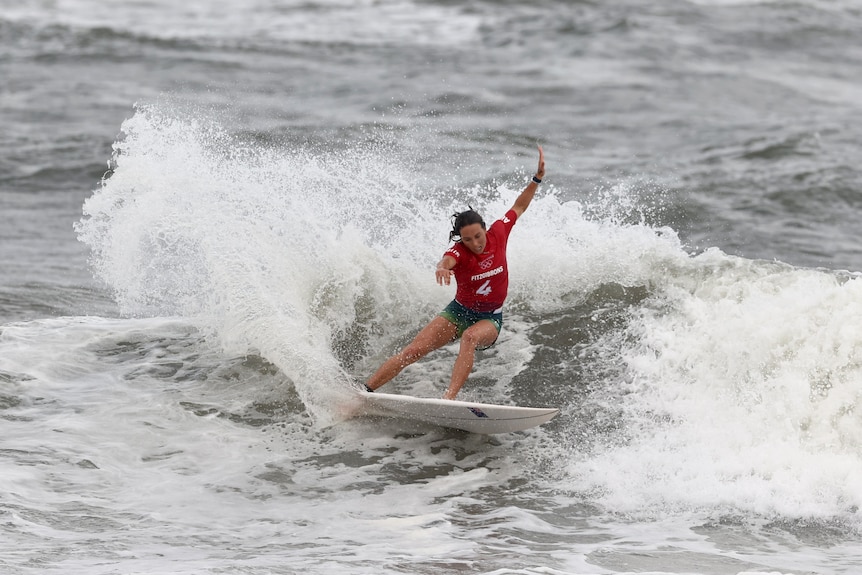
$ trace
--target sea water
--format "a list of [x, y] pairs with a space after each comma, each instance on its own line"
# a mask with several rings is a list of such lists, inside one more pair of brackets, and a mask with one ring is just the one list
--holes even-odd
[[[855, 236], [859, 178], [857, 110], [860, 12], [852, 2], [519, 3], [468, 2], [142, 3], [112, 6], [72, 0], [9, 4], [0, 17], [3, 91], [0, 192], [4, 221], [0, 246], [0, 424], [3, 434], [0, 566], [8, 573], [750, 573], [855, 573], [858, 569], [862, 473], [860, 253]], [[462, 397], [491, 402], [559, 406], [563, 413], [541, 429], [488, 437], [381, 419], [349, 418], [359, 384], [450, 300], [454, 289], [435, 285], [432, 269], [447, 245], [450, 215], [470, 204], [490, 221], [505, 214], [535, 169], [538, 143], [547, 152], [547, 178], [509, 240], [510, 290], [500, 342], [480, 355]], [[457, 348], [449, 345], [403, 371], [387, 392], [442, 396]]]

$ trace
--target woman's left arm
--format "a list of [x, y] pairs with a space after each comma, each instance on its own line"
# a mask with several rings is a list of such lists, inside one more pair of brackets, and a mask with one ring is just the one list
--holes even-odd
[[527, 209], [536, 193], [539, 184], [543, 178], [545, 173], [544, 156], [542, 147], [538, 145], [539, 156], [538, 167], [535, 175], [520, 194], [511, 208], [516, 213], [519, 218]]

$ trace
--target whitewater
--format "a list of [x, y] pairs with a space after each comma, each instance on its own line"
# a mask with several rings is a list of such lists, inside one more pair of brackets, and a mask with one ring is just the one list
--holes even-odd
[[[481, 573], [486, 574], [850, 574], [859, 571], [862, 486], [862, 303], [858, 238], [858, 49], [859, 11], [851, 2], [688, 2], [670, 6], [633, 0], [619, 4], [451, 2], [168, 3], [157, 0], [103, 10], [86, 0], [10, 5], [0, 18], [0, 76], [6, 80], [0, 139], [0, 513], [0, 571], [15, 574]], [[452, 299], [455, 289], [434, 282], [434, 266], [447, 247], [451, 214], [472, 204], [489, 222], [503, 215], [533, 173], [537, 143], [546, 151], [547, 174], [534, 201], [513, 230], [509, 244], [510, 287], [500, 341], [480, 355], [461, 396], [486, 403], [560, 406], [556, 420], [526, 432], [486, 436], [355, 414], [360, 383]], [[449, 345], [406, 369], [386, 392], [441, 397], [458, 347]]]

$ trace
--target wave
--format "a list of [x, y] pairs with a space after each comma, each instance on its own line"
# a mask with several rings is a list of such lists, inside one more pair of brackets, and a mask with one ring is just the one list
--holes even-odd
[[855, 480], [862, 472], [862, 423], [857, 415], [862, 392], [862, 333], [860, 329], [862, 284], [856, 275], [734, 258], [712, 250], [691, 259], [688, 274], [673, 275], [633, 315], [608, 348], [618, 352], [625, 366], [624, 375], [590, 398], [598, 408], [613, 415], [623, 432], [597, 437], [585, 468], [581, 457], [570, 467], [579, 490], [602, 493], [598, 498], [615, 510], [636, 515], [720, 509], [729, 514], [739, 509], [763, 514], [822, 519], [844, 518], [858, 525], [862, 491]]
[[[310, 408], [330, 402], [314, 396], [324, 389], [348, 388], [350, 379], [333, 348], [333, 342], [366, 338], [365, 348], [373, 348], [393, 330], [401, 331], [420, 320], [399, 310], [408, 303], [421, 316], [446, 298], [440, 291], [432, 294], [423, 273], [438, 258], [452, 205], [440, 210], [440, 199], [416, 189], [394, 159], [398, 155], [384, 143], [370, 140], [351, 150], [337, 150], [329, 154], [266, 146], [233, 138], [215, 123], [181, 114], [172, 115], [144, 106], [122, 126], [123, 137], [116, 144], [110, 172], [84, 207], [85, 216], [76, 226], [80, 239], [90, 246], [93, 271], [110, 287], [122, 313], [133, 316], [174, 315], [193, 318], [231, 353], [253, 350], [266, 356], [292, 378]], [[326, 410], [317, 410], [317, 416], [326, 419]], [[432, 221], [422, 214], [437, 214]]]
[[176, 49], [194, 52], [211, 50], [263, 52], [283, 55], [303, 45], [321, 47], [414, 45], [448, 47], [474, 41], [478, 38], [483, 20], [477, 13], [454, 6], [416, 3], [410, 0], [380, 3], [302, 2], [300, 6], [272, 6], [251, 11], [243, 4], [224, 3], [216, 7], [181, 5], [160, 0], [151, 4], [125, 7], [120, 11], [97, 11], [87, 2], [70, 2], [60, 10], [25, 5], [9, 7], [0, 18], [0, 36], [7, 36], [21, 45], [48, 55], [64, 54], [64, 48], [87, 54], [104, 49], [102, 56], [121, 59], [139, 52], [134, 46], [152, 46], [158, 49]]
[[[511, 281], [506, 333], [492, 359], [481, 362], [476, 379], [494, 382], [490, 394], [520, 402], [548, 400], [564, 405], [566, 413], [548, 430], [557, 443], [546, 455], [565, 453], [564, 485], [619, 510], [650, 514], [676, 508], [736, 506], [769, 514], [856, 516], [862, 497], [858, 484], [862, 427], [855, 409], [862, 390], [858, 349], [862, 339], [857, 275], [728, 256], [716, 248], [691, 254], [671, 228], [653, 226], [634, 216], [638, 190], [622, 186], [589, 202], [562, 199], [574, 192], [545, 186], [513, 233], [510, 248]], [[431, 271], [446, 245], [447, 216], [470, 202], [490, 219], [505, 213], [522, 185], [488, 182], [469, 189], [431, 188], [411, 170], [420, 160], [399, 143], [423, 136], [394, 130], [352, 143], [334, 142], [331, 150], [242, 140], [209, 118], [142, 105], [123, 125], [108, 176], [84, 205], [85, 216], [76, 226], [79, 238], [91, 248], [93, 269], [112, 291], [122, 313], [132, 316], [180, 316], [193, 323], [231, 354], [258, 353], [285, 373], [314, 419], [326, 423], [334, 417], [327, 406], [354, 386], [387, 352], [401, 344], [450, 299], [453, 291], [435, 285]], [[446, 373], [450, 360], [431, 357], [412, 373], [416, 381]]]

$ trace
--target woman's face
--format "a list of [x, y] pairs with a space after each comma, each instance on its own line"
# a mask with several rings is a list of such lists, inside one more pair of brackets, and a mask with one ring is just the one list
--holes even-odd
[[461, 242], [472, 252], [476, 254], [482, 254], [485, 248], [487, 239], [485, 230], [480, 223], [475, 223], [464, 226], [460, 229], [460, 234]]

